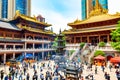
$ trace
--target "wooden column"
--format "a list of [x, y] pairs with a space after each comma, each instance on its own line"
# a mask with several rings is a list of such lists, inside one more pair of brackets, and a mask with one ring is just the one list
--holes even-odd
[[100, 36], [101, 37], [99, 34], [99, 42], [101, 42]]
[[87, 43], [89, 43], [89, 36], [87, 36]]
[[15, 53], [13, 53], [13, 59], [15, 59]]
[[83, 40], [82, 39], [82, 35], [81, 38], [81, 43]]
[[[42, 51], [42, 59], [44, 59], [44, 51]], [[42, 49], [44, 49], [44, 43], [42, 43]]]
[[6, 35], [4, 31], [3, 36], [5, 39], [6, 37]]
[[6, 49], [6, 44], [4, 44], [4, 49]]
[[15, 51], [15, 45], [14, 43], [13, 48]]
[[35, 59], [35, 52], [33, 52], [33, 59]]
[[76, 43], [76, 37], [74, 37], [74, 43]]
[[35, 49], [35, 43], [33, 43], [33, 49]]
[[6, 61], [6, 53], [4, 53], [4, 61], [3, 61], [5, 65]]
[[107, 42], [111, 41], [110, 40], [110, 36], [108, 34], [107, 36]]
[[[26, 41], [24, 47], [25, 51], [26, 51], [27, 47], [27, 45]], [[26, 56], [26, 52], [24, 54], [24, 56]]]
[[42, 59], [44, 59], [44, 50], [42, 53]]

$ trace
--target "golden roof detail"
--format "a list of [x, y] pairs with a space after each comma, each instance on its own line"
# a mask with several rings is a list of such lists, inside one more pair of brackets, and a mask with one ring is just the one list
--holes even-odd
[[92, 16], [84, 20], [80, 21], [76, 23], [72, 22], [73, 23], [68, 23], [69, 26], [74, 27], [74, 26], [84, 24], [97, 22], [110, 20], [120, 18], [120, 13], [119, 15], [118, 13], [113, 15], [109, 14], [103, 14], [95, 16]]
[[25, 20], [29, 21], [43, 25], [46, 27], [50, 26], [52, 25], [44, 22], [42, 22], [38, 21], [35, 16], [33, 17], [27, 16], [19, 13], [21, 12], [18, 10], [16, 10], [16, 13], [13, 20], [17, 19], [19, 17]]
[[93, 10], [91, 11], [89, 16], [94, 16], [102, 14], [104, 14], [108, 13], [108, 10], [107, 9], [103, 9], [101, 5], [98, 0], [96, 0], [96, 3]]
[[81, 21], [77, 18], [73, 23], [79, 23]]
[[110, 25], [108, 26], [104, 26], [93, 28], [80, 29], [72, 30], [73, 29], [63, 31], [62, 33], [65, 34], [73, 34], [80, 33], [93, 32], [100, 31], [113, 30], [117, 28], [115, 26], [117, 25]]
[[44, 31], [40, 29], [30, 27], [24, 26], [23, 26], [20, 28], [33, 32], [41, 33], [48, 34], [54, 34], [52, 31], [48, 30]]
[[117, 13], [113, 15], [117, 16], [120, 16], [120, 12], [116, 12]]

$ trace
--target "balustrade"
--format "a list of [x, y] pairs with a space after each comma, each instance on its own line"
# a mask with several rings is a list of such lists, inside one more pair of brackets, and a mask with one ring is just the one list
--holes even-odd
[[36, 51], [46, 51], [55, 50], [52, 48], [46, 48], [48, 49], [42, 48], [26, 48], [28, 49], [20, 48], [13, 48], [15, 49], [11, 48], [5, 48], [7, 49], [0, 48], [0, 52], [18, 52], [29, 51], [27, 52], [31, 51], [35, 52]]

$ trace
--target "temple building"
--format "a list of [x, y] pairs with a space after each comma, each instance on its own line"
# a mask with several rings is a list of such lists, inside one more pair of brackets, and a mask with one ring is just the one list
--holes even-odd
[[54, 49], [52, 49], [52, 42], [54, 39], [54, 33], [52, 31], [44, 29], [47, 27], [51, 26], [51, 24], [46, 23], [44, 18], [40, 16], [36, 17], [35, 16], [33, 17], [26, 16], [22, 14], [21, 15], [19, 11], [16, 11], [16, 15], [15, 15], [14, 19], [13, 19], [9, 21], [4, 21], [0, 20], [0, 62], [5, 63], [6, 63], [7, 60], [11, 58], [17, 58], [21, 55], [23, 54], [25, 55], [29, 54], [33, 55], [33, 58], [36, 59], [43, 59], [49, 55], [47, 54], [52, 55], [54, 53]]
[[83, 20], [78, 20], [78, 19], [73, 22], [69, 23], [68, 22], [68, 26], [72, 27], [72, 29], [66, 30], [65, 30], [61, 33], [65, 34], [67, 41], [67, 43], [72, 43], [72, 44], [76, 43], [80, 43], [82, 42], [94, 44], [98, 43], [102, 41], [106, 42], [106, 43], [110, 41], [111, 41], [111, 35], [110, 37], [111, 30], [117, 29], [116, 28], [117, 23], [120, 19], [120, 13], [118, 13], [111, 15], [113, 14], [108, 14], [108, 10], [103, 8], [102, 7], [99, 2], [100, 1], [96, 0], [96, 2], [94, 8], [90, 13], [89, 17], [87, 19]]

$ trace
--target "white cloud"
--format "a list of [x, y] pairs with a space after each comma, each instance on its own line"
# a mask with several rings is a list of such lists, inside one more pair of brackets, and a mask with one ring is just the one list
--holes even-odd
[[40, 14], [44, 17], [45, 17], [47, 23], [48, 23], [52, 24], [53, 30], [54, 32], [59, 33], [59, 31], [60, 27], [62, 31], [65, 29], [71, 28], [67, 26], [67, 23], [72, 22], [77, 18], [80, 18], [81, 13], [79, 12], [81, 12], [79, 3], [77, 3], [81, 1], [77, 0], [69, 0], [69, 3], [68, 1], [67, 3], [68, 0], [65, 0], [64, 3], [68, 9], [69, 10], [65, 13], [67, 14], [62, 14], [54, 10], [48, 8], [50, 7], [48, 6], [41, 7], [44, 5], [41, 6], [40, 4], [38, 8], [38, 4], [37, 6], [32, 6], [32, 15], [36, 15], [36, 17], [39, 13]]
[[[53, 6], [49, 3], [46, 2], [49, 0], [45, 0], [45, 2], [45, 3], [41, 1], [44, 1], [44, 0], [33, 0], [36, 1], [37, 4], [34, 3], [33, 7], [32, 5], [32, 15], [35, 14], [36, 16], [40, 14], [44, 17], [45, 17], [47, 23], [53, 24], [52, 25], [54, 32], [58, 33], [60, 28], [63, 30], [66, 28], [67, 30], [68, 28], [67, 23], [72, 22], [77, 18], [81, 19], [81, 0], [60, 0], [58, 1], [63, 1], [63, 6], [64, 4], [67, 10], [66, 9], [66, 13], [63, 14], [61, 10], [61, 12], [58, 12], [52, 9]], [[120, 12], [120, 8], [119, 4], [120, 5], [118, 1], [120, 0], [108, 0], [109, 13], [115, 13], [116, 11]]]
[[120, 0], [108, 0], [108, 3], [109, 13], [113, 14], [117, 12], [120, 12], [120, 1], [119, 3]]

